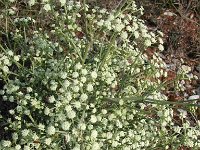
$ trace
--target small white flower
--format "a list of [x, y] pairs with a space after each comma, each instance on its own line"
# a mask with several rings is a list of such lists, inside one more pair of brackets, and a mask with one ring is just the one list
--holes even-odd
[[87, 79], [85, 78], [87, 77], [81, 77], [81, 82], [84, 83], [85, 83]]
[[127, 32], [123, 31], [121, 34], [121, 38], [124, 40], [127, 40], [128, 36]]
[[119, 105], [123, 105], [124, 103], [125, 102], [121, 99], [120, 101], [119, 99]]
[[130, 147], [126, 146], [123, 150], [131, 150]]
[[133, 22], [133, 26], [134, 30], [137, 30], [138, 28], [138, 24], [135, 22]]
[[77, 144], [72, 150], [80, 150], [80, 145]]
[[63, 85], [65, 88], [69, 87], [70, 83], [68, 80], [65, 80], [63, 84]]
[[113, 14], [110, 14], [108, 18], [108, 20], [112, 21], [115, 17]]
[[16, 145], [15, 148], [15, 150], [21, 150], [21, 146], [20, 145]]
[[85, 130], [86, 128], [86, 124], [85, 123], [81, 123], [80, 122], [79, 127], [81, 130]]
[[111, 139], [113, 135], [111, 132], [107, 132], [106, 137], [108, 138], [106, 139]]
[[94, 142], [92, 146], [91, 150], [100, 150], [100, 146], [99, 143], [95, 142]]
[[66, 105], [65, 107], [65, 111], [70, 112], [68, 111], [72, 111], [72, 109], [71, 105]]
[[167, 126], [167, 122], [165, 121], [164, 120], [161, 124], [162, 128], [163, 127]]
[[88, 15], [87, 13], [86, 18], [91, 19], [92, 16], [89, 14]]
[[65, 72], [61, 72], [60, 76], [62, 79], [66, 79], [67, 77], [67, 73]]
[[27, 87], [27, 92], [32, 92], [34, 90], [30, 87]]
[[9, 112], [12, 116], [15, 112], [15, 111], [11, 109], [10, 111], [9, 109]]
[[101, 19], [101, 20], [97, 22], [98, 27], [99, 26], [103, 26], [104, 22], [105, 21]]
[[160, 77], [160, 72], [156, 72], [155, 76], [158, 78]]
[[95, 127], [93, 125], [89, 124], [88, 127], [89, 130], [91, 130]]
[[48, 145], [50, 145], [52, 141], [51, 138], [46, 138], [45, 140], [45, 144]]
[[73, 81], [74, 85], [78, 85], [79, 81], [76, 79]]
[[168, 75], [168, 73], [166, 72], [164, 72], [164, 77], [167, 77]]
[[69, 122], [65, 121], [66, 122], [63, 122], [61, 126], [63, 130], [69, 130], [69, 129], [71, 125]]
[[79, 86], [74, 86], [73, 89], [73, 91], [77, 93], [78, 91], [79, 93]]
[[7, 140], [3, 140], [2, 142], [2, 146], [5, 147], [10, 147], [11, 146], [11, 142]]
[[82, 66], [80, 62], [76, 64], [74, 68], [77, 70], [79, 70], [83, 67]]
[[[67, 26], [69, 30], [73, 30], [74, 29], [72, 25], [71, 24]], [[68, 16], [68, 18], [69, 18], [69, 17]]]
[[70, 111], [68, 111], [67, 114], [68, 118], [71, 119], [75, 118], [76, 116], [76, 112], [72, 110]]
[[159, 37], [158, 40], [160, 44], [163, 44], [164, 43], [162, 39], [162, 38]]
[[134, 35], [136, 39], [139, 38], [139, 33], [140, 32], [136, 31], [135, 30]]
[[88, 98], [87, 94], [83, 94], [85, 93], [81, 94], [80, 99], [82, 101], [86, 101]]
[[114, 78], [110, 78], [110, 77], [106, 79], [106, 83], [110, 85], [112, 83], [113, 79]]
[[128, 27], [127, 25], [126, 30], [130, 32], [131, 30], [132, 32], [132, 29], [129, 25]]
[[106, 13], [106, 9], [104, 8], [99, 11], [99, 12], [103, 14]]
[[13, 56], [13, 52], [10, 50], [9, 49], [8, 54], [9, 56]]
[[159, 35], [160, 34], [163, 38], [164, 34], [160, 31], [157, 31]]
[[164, 49], [163, 45], [159, 44], [158, 49], [161, 51], [165, 50]]
[[187, 141], [186, 139], [186, 144], [190, 147], [194, 147], [194, 142], [193, 141], [188, 139]]
[[91, 133], [91, 138], [93, 139], [97, 138], [98, 132], [96, 130], [92, 130]]
[[24, 149], [22, 150], [30, 150], [30, 147], [28, 146], [24, 146]]
[[93, 91], [93, 85], [92, 84], [88, 84], [86, 90], [89, 92]]
[[136, 141], [140, 141], [141, 139], [141, 135], [135, 135], [135, 139]]
[[4, 63], [5, 65], [9, 65], [10, 63], [9, 59], [4, 59]]
[[54, 103], [55, 102], [55, 98], [52, 94], [52, 96], [50, 96], [48, 100], [50, 104], [51, 103]]
[[95, 115], [91, 115], [90, 121], [93, 123], [96, 123], [97, 121], [97, 119]]
[[110, 31], [112, 29], [111, 24], [112, 23], [108, 20], [106, 21], [104, 21], [104, 26], [108, 28]]
[[40, 130], [44, 131], [45, 130], [45, 126], [43, 124], [39, 123], [38, 128]]
[[178, 109], [178, 110], [180, 113], [180, 117], [185, 118], [187, 117], [187, 111], [186, 111], [182, 109]]
[[29, 130], [28, 129], [24, 129], [23, 131], [22, 129], [22, 136], [25, 137], [29, 134]]
[[62, 88], [60, 88], [59, 91], [60, 93], [64, 93], [66, 91]]
[[66, 4], [66, 0], [60, 0], [61, 6], [64, 6]]
[[51, 8], [50, 4], [45, 4], [43, 8], [45, 11], [50, 11], [51, 9]]
[[50, 88], [52, 91], [56, 91], [56, 90], [58, 86], [57, 84], [52, 84], [50, 87]]
[[17, 133], [13, 133], [12, 135], [12, 139], [15, 141], [19, 138]]
[[68, 92], [65, 94], [66, 100], [64, 101], [68, 102], [72, 100], [72, 96], [70, 92]]
[[73, 72], [72, 75], [73, 78], [77, 78], [79, 76], [78, 72]]
[[184, 65], [182, 65], [181, 68], [185, 73], [186, 71], [186, 73], [191, 71], [191, 67]]
[[103, 115], [107, 114], [107, 110], [106, 109], [102, 109], [102, 114], [105, 114]]
[[155, 38], [151, 38], [152, 43], [156, 43], [156, 39]]
[[144, 45], [148, 47], [151, 46], [151, 41], [148, 39], [146, 39], [144, 44], [146, 44]]
[[113, 113], [109, 115], [108, 118], [110, 120], [114, 120], [116, 118], [115, 113], [114, 115]]
[[53, 126], [49, 126], [47, 129], [47, 134], [52, 135], [54, 135], [56, 131], [55, 127]]
[[91, 72], [91, 77], [94, 79], [98, 78], [97, 77], [97, 73], [94, 71]]
[[116, 141], [113, 141], [112, 143], [112, 147], [116, 147], [120, 144]]
[[82, 75], [87, 75], [88, 71], [86, 69], [82, 69], [81, 71]]
[[33, 6], [35, 4], [35, 0], [29, 0], [28, 4], [30, 5], [28, 6]]
[[121, 32], [121, 31], [124, 27], [125, 26], [121, 23], [115, 25], [115, 29], [117, 32]]
[[47, 115], [49, 115], [50, 114], [50, 110], [47, 106], [44, 110], [44, 114]]
[[69, 134], [67, 134], [66, 133], [65, 138], [66, 143], [70, 142], [70, 138], [71, 139]]

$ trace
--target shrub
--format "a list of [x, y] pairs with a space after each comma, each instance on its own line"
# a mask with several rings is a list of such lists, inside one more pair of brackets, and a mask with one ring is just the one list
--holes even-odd
[[[11, 132], [11, 137], [6, 139], [1, 139], [1, 149], [22, 149], [26, 150], [31, 149], [70, 149], [77, 150], [120, 149], [124, 150], [137, 149], [176, 149], [181, 146], [193, 147], [194, 149], [200, 147], [200, 142], [197, 140], [200, 134], [199, 129], [200, 123], [197, 119], [193, 125], [185, 111], [181, 110], [181, 125], [173, 118], [174, 112], [173, 106], [177, 102], [168, 102], [166, 96], [163, 91], [168, 82], [166, 79], [167, 75], [167, 66], [160, 56], [160, 53], [163, 49], [162, 33], [158, 31], [149, 31], [143, 20], [139, 19], [143, 9], [137, 8], [134, 2], [127, 2], [117, 9], [109, 12], [105, 9], [97, 7], [92, 7], [84, 3], [61, 0], [57, 2], [43, 0], [40, 4], [33, 0], [28, 2], [29, 10], [40, 9], [38, 16], [31, 16], [20, 18], [14, 18], [6, 11], [4, 17], [9, 17], [13, 22], [11, 37], [13, 40], [1, 45], [0, 64], [0, 78], [3, 84], [3, 88], [0, 92], [3, 100], [13, 106], [6, 116], [2, 111], [2, 124], [5, 124], [4, 130]], [[196, 104], [184, 103], [177, 103], [191, 108]], [[7, 8], [12, 6], [13, 2], [10, 1], [5, 4]], [[151, 49], [155, 49], [154, 53], [150, 53]], [[47, 19], [43, 24], [39, 20], [44, 20]]]

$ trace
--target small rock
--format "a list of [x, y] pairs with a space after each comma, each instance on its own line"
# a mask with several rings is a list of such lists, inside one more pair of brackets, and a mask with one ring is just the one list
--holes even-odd
[[188, 100], [192, 100], [199, 99], [200, 97], [199, 95], [193, 95], [189, 97]]
[[173, 16], [176, 16], [176, 14], [172, 12], [168, 11], [164, 12], [165, 17], [166, 16], [171, 16], [169, 17]]

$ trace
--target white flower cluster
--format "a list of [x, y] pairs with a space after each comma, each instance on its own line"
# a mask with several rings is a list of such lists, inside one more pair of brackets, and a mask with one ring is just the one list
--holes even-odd
[[0, 54], [0, 74], [1, 76], [4, 72], [6, 74], [10, 72], [9, 67], [11, 67], [12, 63], [12, 61], [18, 62], [20, 60], [20, 56], [18, 55], [14, 55], [14, 53], [10, 50], [9, 49], [6, 53], [2, 54]]
[[[83, 6], [80, 2], [61, 0], [58, 7], [53, 1], [43, 0], [42, 4], [45, 11], [41, 11], [41, 15], [52, 17], [54, 21], [50, 26], [50, 32], [37, 27], [39, 29], [26, 35], [26, 42], [23, 41], [23, 34], [20, 41], [26, 43], [24, 47], [19, 46], [20, 51], [10, 50], [0, 48], [0, 82], [3, 81], [0, 91], [0, 95], [5, 102], [12, 104], [13, 107], [8, 110], [9, 115], [3, 115], [7, 112], [2, 112], [2, 117], [1, 121], [6, 125], [5, 132], [13, 132], [10, 139], [1, 140], [0, 144], [0, 148], [5, 149], [27, 150], [32, 149], [48, 149], [59, 150], [63, 149], [82, 150], [121, 149], [125, 150], [144, 149], [160, 149], [160, 147], [175, 149], [180, 146], [184, 146], [196, 148], [200, 148], [200, 143], [198, 139], [200, 135], [199, 129], [200, 121], [195, 118], [192, 125], [189, 121], [188, 113], [181, 111], [180, 116], [181, 124], [178, 124], [174, 119], [175, 112], [167, 102], [167, 98], [160, 89], [161, 85], [162, 79], [167, 77], [166, 65], [158, 53], [163, 50], [162, 32], [149, 32], [143, 21], [136, 16], [132, 11], [142, 13], [142, 8], [138, 9], [133, 1], [130, 9], [126, 9], [126, 13], [114, 10], [110, 13], [105, 9], [101, 9], [97, 7], [91, 8], [87, 5]], [[147, 48], [156, 45], [158, 50], [151, 55], [148, 52]], [[18, 40], [20, 31], [15, 33], [15, 40]], [[36, 1], [30, 0], [28, 5], [33, 6]], [[181, 69], [189, 71], [185, 66]]]
[[15, 18], [14, 21], [15, 24], [19, 23], [23, 24], [21, 23], [26, 23], [30, 22], [35, 23], [35, 19], [34, 19], [30, 17], [24, 17], [22, 18]]

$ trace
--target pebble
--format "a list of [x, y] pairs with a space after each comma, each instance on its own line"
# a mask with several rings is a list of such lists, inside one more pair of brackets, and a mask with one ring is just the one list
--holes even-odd
[[188, 100], [192, 100], [199, 99], [200, 97], [199, 95], [193, 95], [189, 97]]

